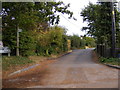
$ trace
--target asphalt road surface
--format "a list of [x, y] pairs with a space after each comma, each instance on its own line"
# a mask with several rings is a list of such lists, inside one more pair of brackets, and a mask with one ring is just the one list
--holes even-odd
[[92, 59], [92, 49], [84, 49], [82, 50], [75, 50], [71, 53], [60, 58], [59, 58], [57, 62], [50, 64], [46, 70], [46, 72], [42, 78], [41, 79], [41, 84], [42, 85], [32, 86], [32, 88], [118, 88], [118, 69], [114, 69], [101, 64], [99, 64], [95, 63]]

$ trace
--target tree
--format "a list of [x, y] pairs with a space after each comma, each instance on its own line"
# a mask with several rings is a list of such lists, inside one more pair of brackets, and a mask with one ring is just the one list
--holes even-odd
[[95, 45], [95, 39], [91, 37], [85, 37], [82, 39], [86, 41], [85, 42], [86, 46], [91, 47], [95, 47], [96, 43]]
[[[35, 21], [36, 23], [37, 18], [34, 14], [33, 12], [32, 14], [32, 9], [34, 5], [33, 3], [20, 3], [22, 2], [14, 3], [16, 2], [12, 3], [5, 2], [4, 4], [3, 2], [3, 7], [1, 8], [3, 8], [1, 13], [2, 13], [3, 22], [2, 27], [3, 25], [3, 42], [5, 46], [9, 46], [9, 47], [14, 55], [15, 53], [14, 54], [15, 50], [15, 49], [20, 48], [22, 51], [23, 54], [23, 51], [27, 50], [31, 47], [29, 46], [30, 44], [29, 42], [28, 47], [25, 48], [26, 43], [24, 43], [24, 46], [23, 44], [22, 42], [26, 42], [26, 39], [24, 38], [28, 38], [28, 41], [31, 37], [30, 36], [25, 33], [27, 33], [35, 28], [36, 24]], [[16, 35], [18, 28], [21, 28], [23, 31], [23, 33], [19, 36], [21, 36], [21, 35], [25, 37], [23, 38], [22, 39], [24, 40], [21, 40], [21, 37], [20, 37], [20, 45], [21, 43], [20, 47], [18, 47], [16, 45], [17, 33]], [[33, 43], [32, 41], [31, 44]], [[21, 46], [23, 46], [22, 48]], [[24, 34], [26, 35], [23, 35]], [[23, 50], [24, 49], [26, 50]]]
[[37, 43], [37, 47], [36, 51], [38, 55], [44, 55], [48, 56], [52, 54], [57, 54], [68, 50], [66, 50], [67, 46], [67, 40], [65, 36], [64, 29], [64, 28], [57, 26], [53, 26], [55, 27], [51, 27], [50, 30], [51, 31], [48, 31], [43, 34], [41, 34], [43, 33], [39, 34], [38, 42]]
[[[29, 39], [31, 38], [35, 38], [36, 41], [36, 37], [33, 37], [38, 35], [38, 33], [49, 30], [49, 24], [58, 24], [60, 19], [58, 14], [57, 16], [55, 13], [58, 12], [65, 14], [68, 14], [71, 18], [73, 13], [68, 10], [68, 7], [70, 7], [70, 5], [64, 5], [64, 3], [62, 2], [3, 2], [2, 6], [2, 10], [1, 15], [2, 13], [3, 22], [2, 27], [3, 25], [3, 42], [5, 46], [9, 46], [12, 51], [14, 52], [16, 48], [20, 48], [18, 47], [16, 47], [16, 37], [17, 29], [20, 28], [24, 31], [23, 32], [21, 35], [25, 36], [26, 34], [31, 33], [31, 31], [33, 31], [32, 33], [33, 35], [28, 36], [25, 37]], [[20, 43], [25, 42], [26, 42], [26, 39], [22, 38], [20, 42]], [[25, 49], [23, 48], [25, 47], [20, 47], [22, 51], [28, 50], [28, 49], [22, 50], [22, 48]], [[35, 42], [30, 42], [32, 43], [28, 45], [30, 45]], [[22, 45], [20, 46], [25, 46], [23, 45]], [[24, 33], [25, 35], [23, 35]]]
[[[83, 21], [87, 21], [88, 23], [88, 27], [83, 27], [83, 30], [88, 30], [88, 34], [92, 35], [92, 37], [93, 35], [95, 39], [96, 37], [97, 42], [96, 40], [97, 44], [104, 44], [110, 47], [111, 45], [111, 35], [112, 31], [111, 33], [112, 20], [111, 17], [112, 19], [111, 15], [112, 17], [111, 12], [111, 3], [109, 2], [101, 2], [97, 4], [88, 3], [90, 4], [82, 10], [81, 15], [82, 17], [83, 15]], [[115, 8], [116, 28], [117, 35], [120, 30], [118, 27], [119, 21], [120, 20], [119, 13], [116, 8], [117, 7], [113, 7]]]
[[74, 35], [70, 37], [71, 43], [71, 48], [74, 49], [80, 48], [80, 40], [81, 40], [79, 36], [78, 35]]

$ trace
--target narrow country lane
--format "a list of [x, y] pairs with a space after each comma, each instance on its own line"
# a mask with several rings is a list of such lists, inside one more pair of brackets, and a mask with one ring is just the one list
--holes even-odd
[[96, 90], [96, 88], [112, 89], [119, 90], [120, 88], [120, 53], [120, 0], [67, 0], [29, 0], [25, 1], [21, 0], [1, 0], [0, 4], [1, 8], [0, 17], [1, 22], [0, 29], [0, 46], [1, 70], [0, 74], [1, 78], [1, 85], [3, 90], [10, 89], [40, 89], [42, 90], [47, 88], [48, 90], [51, 89], [65, 90], [70, 88], [74, 89], [78, 89], [91, 88], [92, 90]]
[[27, 71], [29, 72], [24, 72], [22, 76], [19, 76], [11, 77], [7, 79], [3, 79], [3, 88], [118, 88], [118, 69], [114, 69], [101, 64], [94, 63], [92, 52], [93, 49], [83, 49], [81, 50], [73, 50], [73, 52], [60, 58], [54, 62], [46, 65], [41, 68], [39, 68], [39, 66], [41, 67], [41, 65], [40, 65], [33, 70]]
[[50, 64], [46, 70], [46, 72], [42, 78], [41, 77], [41, 81], [42, 85], [32, 86], [32, 88], [118, 88], [118, 70], [93, 62], [92, 57], [92, 50], [94, 49], [84, 49], [82, 50], [75, 50], [70, 54], [62, 57], [56, 62], [52, 64]]

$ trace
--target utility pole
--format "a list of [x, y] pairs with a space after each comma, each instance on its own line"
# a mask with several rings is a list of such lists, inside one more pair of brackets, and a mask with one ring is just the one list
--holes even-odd
[[16, 56], [19, 56], [19, 27], [17, 27], [17, 43], [16, 52]]
[[112, 14], [112, 48], [111, 46], [112, 52], [112, 57], [116, 57], [116, 49], [115, 51], [116, 43], [116, 31], [115, 22], [115, 18], [114, 5], [113, 0], [112, 0], [111, 4]]

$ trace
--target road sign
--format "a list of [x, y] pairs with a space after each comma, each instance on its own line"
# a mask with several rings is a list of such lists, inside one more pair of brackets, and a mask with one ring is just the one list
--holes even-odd
[[22, 32], [22, 29], [18, 29], [18, 32]]

